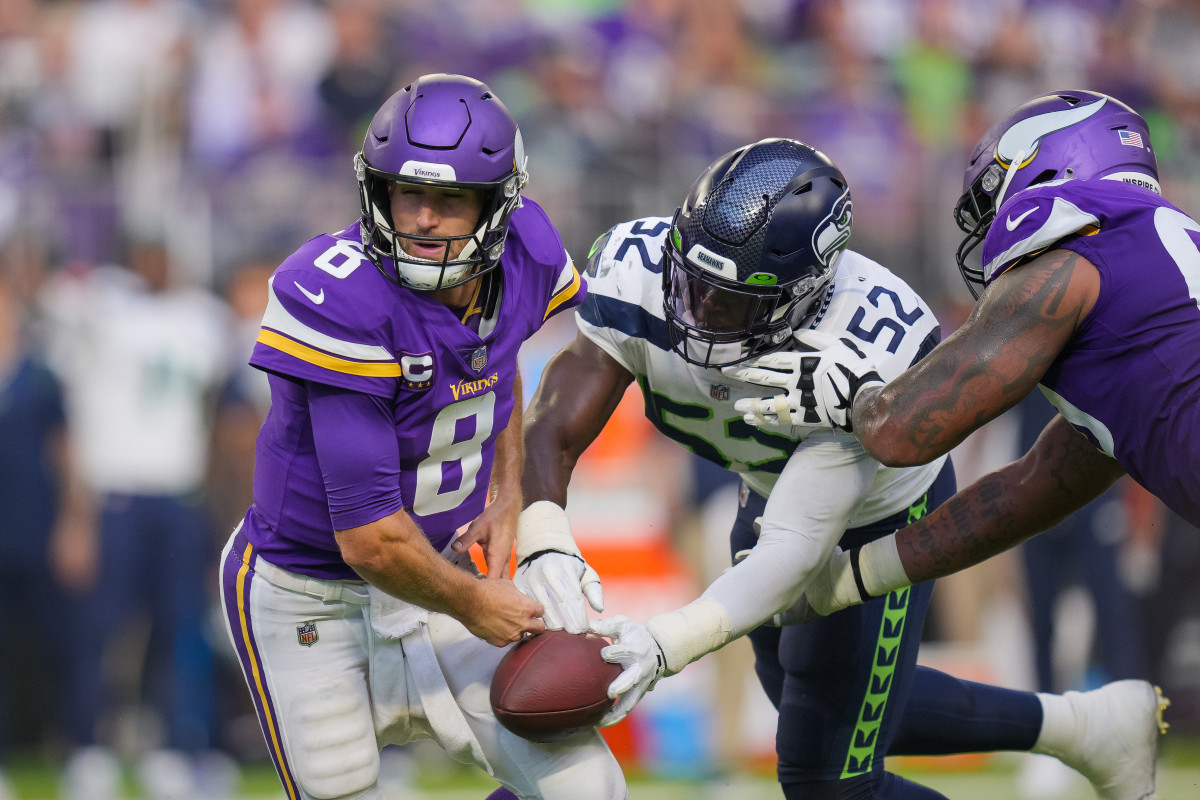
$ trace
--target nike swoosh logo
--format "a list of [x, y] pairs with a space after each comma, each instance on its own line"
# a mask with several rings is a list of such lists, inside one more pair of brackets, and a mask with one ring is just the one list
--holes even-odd
[[1009, 232], [1013, 231], [1021, 222], [1026, 217], [1035, 211], [1037, 208], [1031, 208], [1015, 218], [1009, 217], [1005, 223], [1006, 227]]
[[325, 298], [324, 295], [324, 289], [322, 288], [319, 293], [313, 294], [298, 283], [294, 281], [295, 286], [310, 300], [315, 304], [319, 305], [323, 303]]

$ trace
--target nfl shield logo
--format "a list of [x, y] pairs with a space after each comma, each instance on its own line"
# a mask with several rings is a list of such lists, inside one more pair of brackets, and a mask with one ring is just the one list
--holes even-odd
[[729, 387], [721, 384], [712, 384], [710, 387], [710, 393], [712, 398], [719, 401], [725, 401], [729, 399]]
[[318, 634], [315, 621], [311, 621], [297, 626], [297, 634], [299, 643], [303, 646], [309, 647], [318, 641]]
[[487, 345], [478, 348], [472, 353], [471, 360], [471, 368], [477, 373], [481, 371], [486, 367], [488, 355], [487, 350]]

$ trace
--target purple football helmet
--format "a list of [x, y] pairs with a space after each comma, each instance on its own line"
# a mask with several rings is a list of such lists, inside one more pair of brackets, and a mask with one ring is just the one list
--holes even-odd
[[1030, 186], [1051, 181], [1071, 179], [1112, 179], [1134, 183], [1159, 193], [1157, 166], [1146, 121], [1130, 107], [1107, 95], [1089, 91], [1061, 91], [1040, 95], [1012, 110], [983, 136], [975, 148], [964, 176], [964, 191], [953, 212], [958, 225], [966, 234], [957, 251], [957, 263], [972, 294], [977, 298], [985, 285], [982, 268], [966, 265], [967, 256], [982, 242], [1004, 201]]
[[[361, 150], [354, 159], [360, 197], [363, 245], [368, 258], [391, 280], [415, 290], [438, 290], [462, 284], [498, 267], [513, 211], [521, 205], [520, 193], [528, 180], [522, 136], [511, 113], [483, 82], [464, 76], [447, 74], [424, 75], [389, 98], [372, 119]], [[475, 231], [463, 236], [428, 236], [396, 231], [391, 212], [389, 188], [394, 182], [480, 191], [483, 209]], [[441, 261], [433, 261], [405, 253], [399, 238], [445, 245]], [[450, 259], [451, 241], [466, 241], [461, 253]]]

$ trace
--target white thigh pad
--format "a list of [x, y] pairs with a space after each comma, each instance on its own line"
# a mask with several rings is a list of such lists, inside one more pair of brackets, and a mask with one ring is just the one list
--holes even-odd
[[322, 800], [344, 797], [372, 787], [377, 782], [379, 771], [379, 753], [365, 689], [361, 681], [336, 679], [327, 683], [316, 685], [292, 698], [289, 709], [290, 735], [290, 758], [297, 781], [306, 793]]
[[[279, 587], [257, 573], [249, 591], [249, 616], [253, 620], [261, 674], [277, 715], [278, 734], [290, 774], [304, 800], [331, 800], [335, 798], [370, 797], [379, 776], [379, 754], [365, 673], [367, 662], [367, 633], [361, 602], [329, 601]], [[300, 625], [315, 625], [315, 639], [308, 643], [297, 640]]]

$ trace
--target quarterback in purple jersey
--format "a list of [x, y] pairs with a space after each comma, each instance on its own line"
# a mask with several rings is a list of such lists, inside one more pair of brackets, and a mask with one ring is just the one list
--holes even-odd
[[[484, 84], [461, 75], [426, 75], [393, 95], [376, 113], [354, 162], [361, 200], [361, 219], [340, 231], [316, 236], [285, 260], [270, 279], [269, 304], [249, 363], [268, 373], [273, 404], [257, 441], [254, 501], [223, 553], [220, 581], [228, 631], [241, 662], [270, 751], [288, 798], [382, 798], [378, 784], [380, 747], [431, 737], [456, 759], [478, 765], [504, 784], [497, 797], [618, 799], [626, 797], [624, 778], [603, 739], [593, 730], [562, 746], [529, 743], [499, 726], [487, 701], [491, 675], [507, 644], [580, 614], [585, 597], [599, 608], [599, 583], [568, 535], [549, 535], [519, 517], [522, 454], [518, 349], [551, 315], [579, 304], [587, 289], [542, 209], [520, 195], [528, 177], [521, 134], [509, 112]], [[473, 542], [482, 545], [489, 575], [483, 580], [465, 551]], [[514, 538], [520, 564], [514, 584], [507, 575]]]
[[[851, 554], [834, 554], [825, 582], [807, 595], [813, 606], [824, 613], [876, 594], [966, 568], [1055, 524], [1127, 473], [1190, 523], [1200, 526], [1200, 472], [1195, 444], [1200, 440], [1200, 224], [1161, 197], [1156, 164], [1145, 119], [1117, 99], [1089, 91], [1062, 91], [1039, 96], [1013, 110], [981, 139], [970, 162], [954, 217], [967, 235], [957, 253], [960, 269], [979, 301], [967, 322], [920, 363], [886, 386], [856, 378], [865, 374], [863, 360], [849, 351], [829, 351], [816, 380], [830, 414], [852, 430], [868, 450], [888, 464], [919, 464], [943, 454], [1038, 386], [1059, 411], [1028, 454], [963, 491], [919, 523]], [[982, 242], [980, 267], [967, 261]]]

